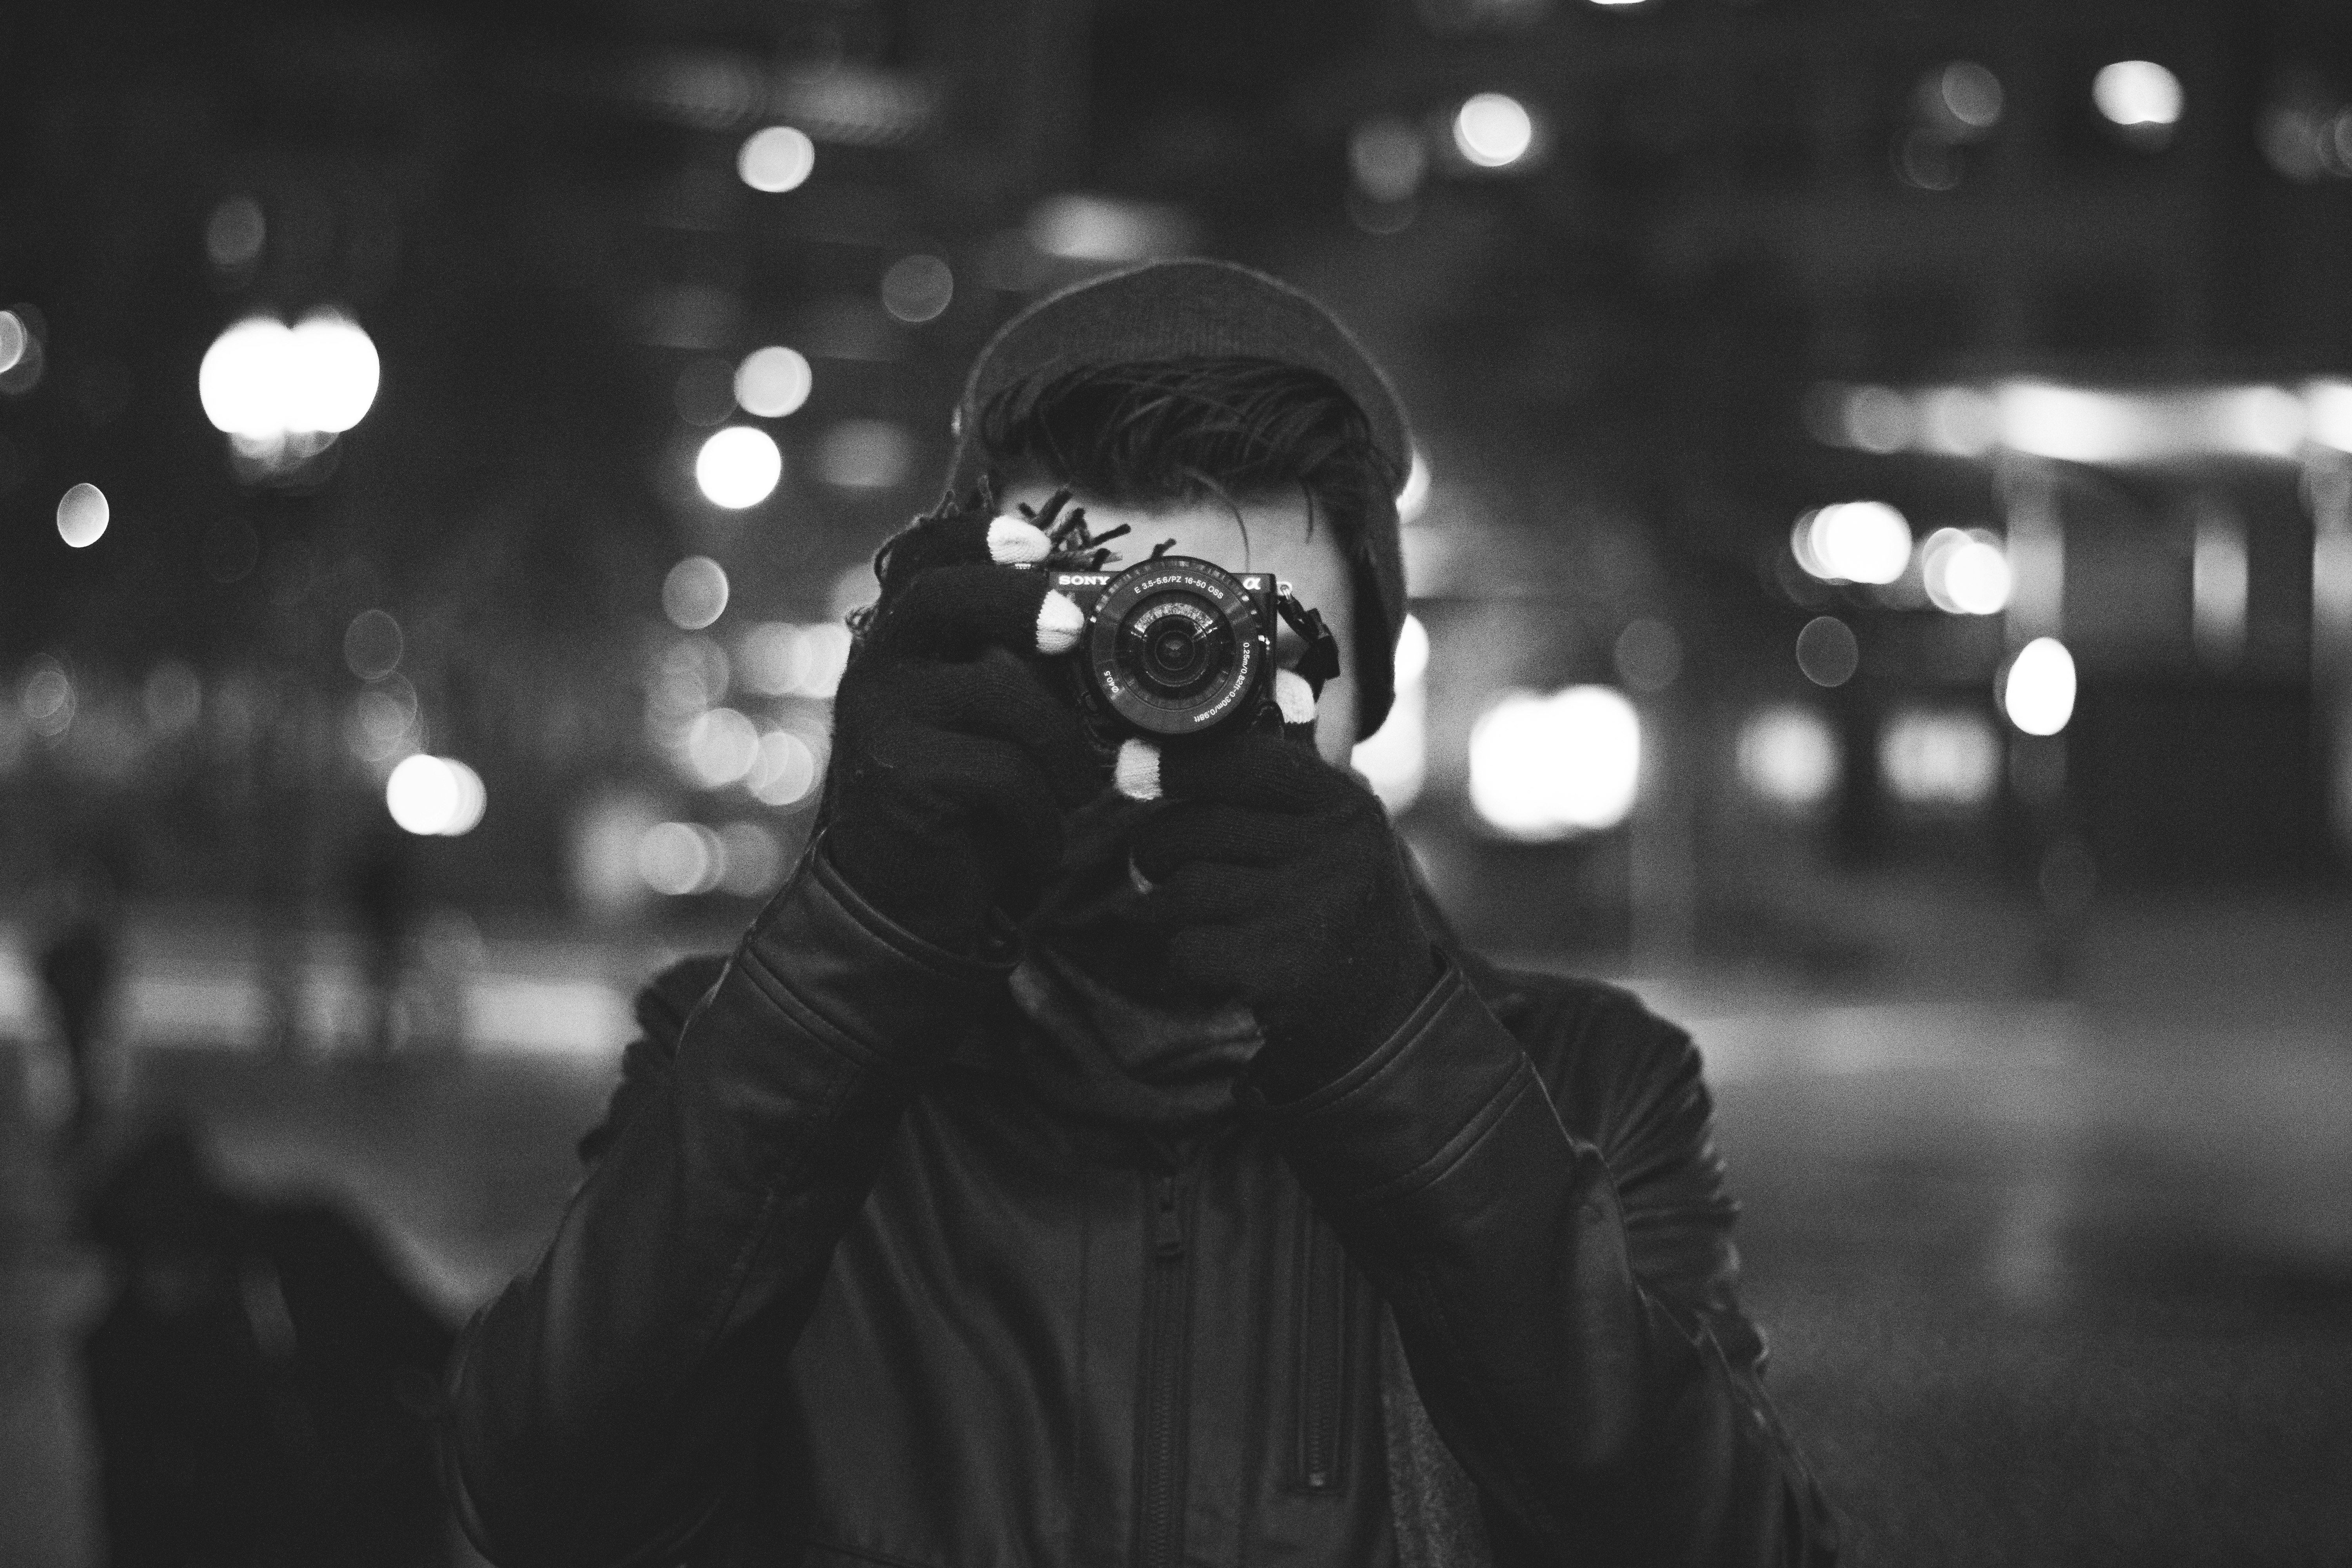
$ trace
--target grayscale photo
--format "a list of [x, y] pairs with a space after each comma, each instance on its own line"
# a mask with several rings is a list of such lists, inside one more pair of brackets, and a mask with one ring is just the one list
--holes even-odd
[[2352, 7], [2308, 0], [22, 0], [0, 12], [0, 1560], [21, 1568], [2338, 1568], [2352, 1562]]

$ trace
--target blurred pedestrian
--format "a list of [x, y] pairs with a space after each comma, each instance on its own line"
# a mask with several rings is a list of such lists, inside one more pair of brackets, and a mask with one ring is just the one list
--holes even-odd
[[403, 999], [418, 903], [415, 856], [409, 835], [387, 822], [377, 822], [358, 837], [345, 869], [345, 890], [356, 921], [360, 943], [360, 967], [366, 1008], [365, 1041], [370, 1059], [389, 1061], [402, 1039], [413, 1031]]
[[59, 1029], [73, 1100], [68, 1126], [70, 1141], [78, 1146], [87, 1142], [103, 1110], [103, 1074], [99, 1058], [105, 1017], [117, 971], [116, 899], [112, 879], [98, 859], [86, 858], [74, 864], [60, 880], [51, 931], [38, 959], [39, 974]]
[[98, 1189], [89, 1228], [110, 1257], [118, 1290], [82, 1350], [89, 1402], [98, 1441], [101, 1508], [112, 1568], [431, 1568], [447, 1561], [447, 1532], [432, 1473], [430, 1413], [453, 1335], [402, 1279], [364, 1229], [333, 1206], [248, 1200], [225, 1189], [185, 1126], [168, 1122], [140, 1141]]

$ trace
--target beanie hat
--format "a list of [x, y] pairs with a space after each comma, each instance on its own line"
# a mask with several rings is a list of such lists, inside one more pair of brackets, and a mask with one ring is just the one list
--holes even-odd
[[[1412, 451], [1403, 413], [1391, 387], [1356, 340], [1325, 308], [1300, 290], [1255, 269], [1222, 260], [1190, 258], [1149, 263], [1078, 283], [1032, 305], [1007, 322], [982, 350], [969, 374], [954, 419], [958, 444], [950, 485], [959, 494], [979, 481], [987, 463], [977, 438], [981, 413], [1000, 392], [1090, 366], [1196, 357], [1246, 357], [1275, 361], [1325, 374], [1352, 400], [1367, 421], [1372, 446], [1391, 463], [1400, 481], [1411, 468]], [[1398, 520], [1391, 506], [1364, 520], [1362, 549], [1351, 566], [1356, 577], [1358, 735], [1368, 736], [1384, 721], [1393, 698], [1393, 649], [1403, 623], [1406, 601]]]

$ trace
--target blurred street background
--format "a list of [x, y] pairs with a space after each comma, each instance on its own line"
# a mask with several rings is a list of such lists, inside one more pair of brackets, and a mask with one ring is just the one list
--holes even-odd
[[1507, 961], [1615, 978], [1693, 1030], [1707, 1055], [1779, 1397], [1868, 1564], [2352, 1562], [2352, 13], [2328, 0], [387, 0], [184, 6], [92, 0], [0, 12], [0, 1564], [95, 1568], [108, 1560], [81, 1347], [122, 1281], [79, 1217], [113, 1161], [176, 1113], [247, 1202], [329, 1201], [429, 1312], [454, 1328], [544, 1242], [614, 1073], [635, 985], [672, 955], [728, 946], [805, 843], [846, 636], [880, 540], [936, 498], [960, 375], [993, 327], [1055, 285], [1160, 255], [1230, 256], [1314, 290], [1361, 334], [1404, 394], [1420, 454], [1402, 500], [1412, 602], [1394, 714], [1357, 755], [1465, 937]]

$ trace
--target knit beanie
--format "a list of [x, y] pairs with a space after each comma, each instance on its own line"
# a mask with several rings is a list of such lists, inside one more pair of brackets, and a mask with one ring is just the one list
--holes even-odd
[[[1195, 357], [1248, 357], [1276, 361], [1325, 374], [1353, 401], [1367, 421], [1372, 444], [1402, 479], [1411, 468], [1412, 447], [1402, 407], [1387, 381], [1353, 336], [1322, 306], [1303, 292], [1264, 273], [1227, 261], [1189, 258], [1149, 263], [1083, 281], [1030, 306], [1001, 328], [982, 351], [970, 372], [954, 419], [958, 443], [950, 484], [959, 495], [979, 481], [987, 463], [977, 438], [981, 413], [998, 393], [1089, 366]], [[1370, 736], [1384, 720], [1393, 699], [1393, 650], [1407, 607], [1398, 521], [1391, 506], [1363, 521], [1364, 539], [1354, 557], [1359, 736]]]

